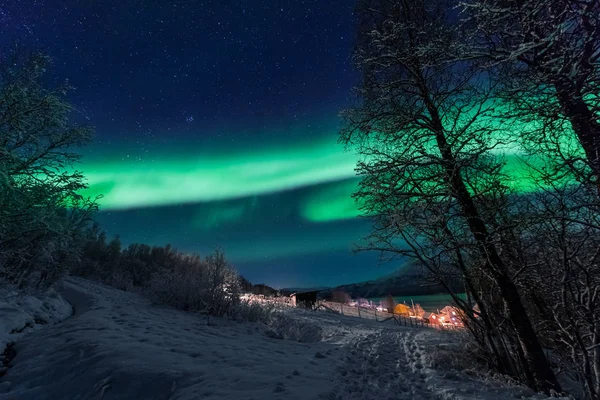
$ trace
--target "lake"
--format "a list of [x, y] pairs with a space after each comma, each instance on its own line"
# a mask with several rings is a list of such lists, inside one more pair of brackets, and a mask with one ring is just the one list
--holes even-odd
[[[448, 305], [454, 305], [451, 296], [447, 294], [436, 294], [432, 295], [406, 296], [393, 296], [397, 305], [401, 303], [410, 306], [412, 305], [411, 300], [416, 304], [420, 304], [425, 311], [434, 312]], [[385, 298], [380, 297], [367, 299], [378, 303]], [[466, 293], [459, 294], [460, 298], [466, 299]]]

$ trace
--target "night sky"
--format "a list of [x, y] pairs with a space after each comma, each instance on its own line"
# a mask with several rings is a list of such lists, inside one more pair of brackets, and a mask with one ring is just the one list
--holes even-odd
[[97, 128], [95, 142], [85, 149], [81, 168], [89, 179], [90, 195], [102, 193], [100, 222], [110, 235], [119, 234], [125, 244], [135, 241], [161, 245], [170, 243], [181, 250], [205, 253], [218, 245], [224, 249], [235, 266], [251, 281], [283, 286], [332, 285], [375, 278], [396, 269], [398, 264], [377, 267], [377, 254], [351, 255], [351, 247], [368, 231], [367, 221], [356, 219], [357, 210], [350, 196], [355, 186], [354, 172], [355, 156], [336, 143], [340, 109], [352, 103], [351, 90], [358, 78], [350, 63], [353, 35], [353, 1], [293, 0], [260, 1], [122, 0], [0, 0], [1, 43], [17, 41], [44, 50], [56, 62], [50, 76], [68, 80], [78, 89], [69, 96], [78, 111], [75, 117]]

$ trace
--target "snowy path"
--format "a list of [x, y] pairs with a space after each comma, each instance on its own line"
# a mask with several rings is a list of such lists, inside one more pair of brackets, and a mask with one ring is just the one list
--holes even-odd
[[337, 394], [336, 399], [413, 399], [417, 400], [433, 398], [432, 393], [428, 390], [424, 375], [421, 371], [422, 367], [418, 348], [414, 339], [415, 333], [407, 330], [403, 331], [382, 330], [358, 338], [351, 344], [343, 364], [338, 368], [339, 372], [336, 382], [337, 388], [333, 391]]
[[220, 319], [211, 319], [211, 326], [207, 325], [206, 317], [153, 305], [141, 296], [120, 291], [85, 280], [70, 278], [60, 292], [74, 306], [74, 315], [62, 323], [34, 332], [18, 341], [15, 348], [17, 355], [6, 375], [0, 379], [0, 400], [133, 399], [181, 400], [188, 399], [361, 399], [502, 399], [519, 398], [523, 391], [508, 387], [497, 387], [456, 374], [449, 378], [427, 367], [426, 351], [449, 339], [435, 331], [404, 328], [389, 324], [326, 313], [291, 310], [270, 327], [256, 324], [242, 324]]

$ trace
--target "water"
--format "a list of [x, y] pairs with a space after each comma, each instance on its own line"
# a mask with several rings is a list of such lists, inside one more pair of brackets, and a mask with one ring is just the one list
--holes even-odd
[[[412, 307], [411, 299], [415, 304], [420, 304], [425, 311], [434, 312], [441, 309], [446, 306], [454, 304], [450, 295], [446, 294], [437, 294], [433, 295], [407, 296], [395, 296], [394, 299], [397, 304], [405, 304]], [[369, 298], [368, 300], [378, 303], [385, 298], [382, 297], [375, 298]], [[465, 300], [466, 298], [466, 294], [463, 293], [458, 295]]]

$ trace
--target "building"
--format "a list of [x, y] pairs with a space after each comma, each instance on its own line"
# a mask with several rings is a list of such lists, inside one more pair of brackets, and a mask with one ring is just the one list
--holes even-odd
[[395, 314], [400, 315], [406, 317], [410, 317], [411, 315], [411, 308], [408, 306], [404, 304], [398, 304], [394, 307], [393, 312]]
[[441, 322], [439, 319], [438, 315], [437, 315], [434, 313], [429, 312], [425, 312], [423, 316], [423, 320], [427, 323], [432, 324], [440, 324]]
[[445, 324], [450, 324], [456, 326], [463, 326], [464, 324], [463, 318], [465, 314], [461, 310], [456, 307], [452, 306], [447, 306], [442, 309], [440, 313], [444, 318], [441, 322]]
[[317, 295], [318, 291], [307, 291], [305, 292], [297, 292], [290, 295], [290, 297], [292, 300], [292, 305], [294, 306], [307, 308], [312, 309], [315, 307], [317, 300]]

